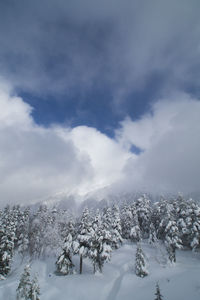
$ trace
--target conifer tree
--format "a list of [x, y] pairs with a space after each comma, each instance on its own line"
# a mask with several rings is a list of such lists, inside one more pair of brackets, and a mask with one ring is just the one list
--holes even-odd
[[72, 249], [72, 237], [70, 233], [69, 233], [65, 241], [64, 247], [62, 252], [58, 258], [56, 262], [57, 267], [57, 271], [61, 274], [65, 275], [72, 274], [73, 272], [73, 268], [74, 266], [72, 262], [72, 253], [71, 255]]
[[43, 223], [43, 215], [45, 211], [45, 207], [41, 206], [40, 207], [36, 213], [37, 214], [32, 215], [31, 219], [30, 220], [30, 235], [29, 233], [30, 242], [29, 246], [30, 256], [35, 258], [39, 258], [41, 255], [43, 251], [44, 239], [44, 233], [45, 227]]
[[44, 257], [46, 254], [47, 249], [52, 241], [52, 237], [50, 240], [49, 238], [50, 232], [53, 226], [52, 221], [53, 223], [53, 219], [51, 214], [46, 205], [41, 205], [35, 214], [32, 216], [30, 224], [30, 243], [29, 247], [30, 251], [30, 255], [33, 257], [38, 258], [42, 256]]
[[7, 236], [3, 230], [1, 230], [0, 233], [0, 274], [4, 276], [8, 275], [11, 269], [11, 263], [13, 255], [14, 243], [11, 237]]
[[90, 214], [88, 208], [85, 208], [82, 214], [82, 215], [79, 226], [78, 231], [77, 239], [75, 243], [74, 244], [74, 251], [75, 253], [78, 252], [80, 257], [80, 274], [82, 274], [83, 260], [83, 258], [88, 256], [88, 251], [90, 247], [90, 243], [93, 232], [93, 231]]
[[190, 229], [191, 240], [190, 245], [193, 251], [194, 250], [200, 247], [200, 207], [197, 205], [198, 204], [193, 202], [191, 206], [190, 215], [192, 220], [191, 224]]
[[16, 237], [16, 229], [15, 224], [11, 215], [11, 211], [9, 206], [7, 206], [4, 210], [1, 216], [0, 225], [0, 274], [4, 276], [9, 274], [8, 273], [10, 272], [12, 259], [14, 252], [14, 244]]
[[17, 229], [17, 243], [18, 251], [22, 256], [22, 257], [28, 252], [29, 242], [29, 223], [30, 209], [26, 207], [25, 211], [21, 212], [20, 211]]
[[141, 233], [139, 224], [138, 220], [138, 217], [136, 213], [137, 212], [133, 212], [133, 224], [130, 231], [130, 235], [131, 241], [135, 242], [139, 242], [141, 239]]
[[161, 294], [159, 285], [157, 282], [156, 287], [156, 291], [155, 296], [156, 296], [155, 300], [162, 300], [163, 298], [163, 296]]
[[165, 230], [168, 224], [173, 218], [172, 214], [173, 208], [172, 204], [167, 201], [166, 199], [162, 198], [158, 204], [158, 205], [157, 209], [159, 210], [159, 214], [158, 223], [157, 234], [158, 238], [164, 241], [165, 240], [166, 232]]
[[148, 273], [146, 263], [145, 257], [140, 244], [137, 245], [137, 246], [135, 262], [135, 271], [136, 275], [140, 277], [144, 277], [148, 275]]
[[31, 283], [31, 284], [29, 292], [29, 298], [27, 299], [34, 300], [40, 300], [39, 298], [40, 292], [40, 288], [39, 286], [37, 277], [35, 276]]
[[154, 226], [152, 222], [150, 225], [149, 232], [149, 238], [148, 240], [149, 244], [153, 245], [157, 243], [158, 240], [156, 235], [156, 231]]
[[169, 260], [172, 262], [176, 262], [176, 249], [178, 249], [182, 248], [182, 242], [180, 238], [179, 237], [179, 233], [178, 228], [175, 221], [172, 221], [170, 220], [167, 225], [165, 229], [165, 243], [167, 251], [169, 256]]
[[98, 271], [102, 272], [102, 269], [105, 261], [109, 261], [111, 257], [112, 248], [111, 247], [112, 241], [113, 241], [109, 230], [105, 227], [103, 222], [102, 221], [101, 216], [98, 211], [97, 213], [92, 224], [93, 229], [93, 233], [91, 238], [89, 252], [88, 251], [89, 256], [93, 263], [94, 270], [94, 274], [97, 270]]
[[21, 276], [19, 284], [16, 291], [17, 293], [17, 300], [29, 300], [31, 299], [30, 296], [31, 283], [30, 276], [30, 266], [28, 265], [26, 265], [24, 269], [24, 271]]
[[106, 207], [108, 208], [104, 208], [103, 213], [102, 220], [105, 228], [109, 231], [111, 231], [112, 227], [112, 212], [110, 207]]
[[133, 222], [133, 218], [131, 208], [129, 205], [125, 205], [122, 209], [121, 215], [122, 229], [122, 237], [126, 239], [130, 239], [130, 231], [132, 227]]
[[119, 248], [123, 241], [122, 236], [122, 231], [120, 215], [119, 208], [117, 205], [113, 205], [112, 210], [112, 221], [111, 225], [112, 243], [112, 248], [117, 249]]
[[148, 195], [143, 195], [135, 201], [135, 207], [138, 218], [139, 225], [141, 232], [142, 237], [144, 238], [148, 238], [149, 234], [149, 229], [151, 213], [150, 201], [147, 196]]

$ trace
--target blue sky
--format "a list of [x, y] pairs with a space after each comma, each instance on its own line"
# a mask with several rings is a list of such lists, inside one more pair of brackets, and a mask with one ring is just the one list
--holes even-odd
[[81, 125], [93, 126], [108, 134], [112, 134], [113, 130], [126, 115], [136, 119], [149, 109], [152, 101], [156, 101], [162, 94], [167, 94], [169, 89], [185, 91], [189, 90], [193, 93], [199, 94], [199, 82], [196, 78], [200, 75], [199, 56], [199, 21], [198, 10], [200, 6], [198, 1], [154, 1], [116, 1], [102, 2], [87, 0], [83, 3], [79, 1], [43, 1], [41, 5], [40, 1], [11, 1], [1, 2], [1, 48], [0, 52], [1, 74], [12, 83], [20, 96], [35, 108], [33, 115], [35, 120], [41, 124], [49, 124], [53, 122], [66, 123], [72, 126]]
[[[195, 179], [198, 173], [195, 166], [199, 165], [199, 157], [196, 153], [200, 146], [195, 142], [199, 134], [197, 115], [200, 96], [200, 26], [199, 15], [200, 5], [199, 0], [171, 0], [167, 1], [119, 0], [100, 1], [92, 0], [56, 0], [31, 1], [23, 0], [8, 0], [0, 2], [0, 77], [2, 122], [5, 136], [0, 143], [6, 174], [17, 174], [7, 178], [2, 172], [5, 184], [1, 187], [6, 199], [12, 198], [7, 188], [9, 181], [20, 190], [19, 197], [26, 198], [41, 198], [54, 193], [65, 191], [68, 184], [67, 194], [77, 192], [75, 186], [79, 185], [81, 193], [100, 188], [121, 186], [128, 190], [133, 186], [137, 189], [151, 189], [157, 184], [159, 192], [166, 190], [181, 191], [197, 190], [196, 184], [184, 189], [187, 179]], [[7, 163], [17, 153], [12, 153], [10, 145], [6, 147], [15, 138], [19, 151], [19, 165]], [[28, 192], [22, 185], [25, 169], [29, 163], [30, 181], [34, 182]], [[69, 180], [68, 172], [55, 167], [65, 165], [65, 154], [71, 158], [73, 164], [64, 168], [72, 171], [74, 178]], [[47, 153], [47, 160], [40, 169], [46, 143], [57, 152], [54, 161], [54, 151]], [[176, 173], [174, 169], [183, 168], [182, 173], [188, 173], [188, 177], [181, 176], [180, 180], [171, 180], [171, 173]], [[58, 178], [53, 189], [47, 188], [54, 175], [63, 173], [63, 179]], [[184, 148], [189, 143], [191, 149], [182, 156], [180, 145]], [[175, 149], [170, 155], [165, 154], [166, 147]], [[180, 136], [180, 140], [174, 141], [174, 131]], [[30, 130], [29, 136], [20, 130]], [[110, 165], [105, 166], [104, 159], [110, 161]], [[192, 153], [194, 162], [189, 165]], [[49, 177], [45, 178], [50, 164]], [[189, 140], [193, 131], [194, 140]], [[167, 166], [176, 163], [172, 169]], [[191, 122], [180, 123], [183, 119]]]
[[47, 96], [43, 97], [25, 92], [19, 92], [19, 95], [29, 103], [34, 109], [32, 114], [36, 123], [48, 126], [53, 123], [64, 124], [73, 127], [84, 125], [97, 128], [97, 129], [111, 137], [113, 137], [115, 129], [119, 127], [119, 123], [128, 115], [133, 119], [137, 119], [147, 111], [151, 110], [151, 105], [157, 92], [156, 88], [159, 84], [160, 78], [156, 79], [152, 78], [150, 82], [147, 83], [148, 87], [143, 90], [133, 91], [123, 100], [123, 103], [119, 104], [117, 108], [115, 108], [112, 102], [112, 96], [111, 91], [103, 86], [99, 89], [92, 89], [83, 96], [79, 95], [68, 96], [67, 99], [64, 95], [60, 96]]

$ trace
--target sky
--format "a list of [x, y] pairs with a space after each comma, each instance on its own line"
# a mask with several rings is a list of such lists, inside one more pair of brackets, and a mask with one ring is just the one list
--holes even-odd
[[103, 189], [113, 193], [140, 191], [154, 192], [160, 194], [168, 192], [177, 193], [190, 193], [199, 192], [200, 163], [200, 37], [199, 0], [158, 0], [111, 0], [107, 1], [87, 0], [42, 0], [8, 0], [0, 2], [0, 176], [0, 190], [2, 203], [18, 202], [25, 203], [46, 199], [47, 197], [61, 193], [82, 195]]

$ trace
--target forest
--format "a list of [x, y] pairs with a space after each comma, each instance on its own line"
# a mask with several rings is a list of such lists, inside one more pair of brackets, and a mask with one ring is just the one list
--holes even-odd
[[[148, 270], [145, 260], [145, 256], [140, 242], [145, 241], [151, 245], [156, 247], [157, 243], [162, 243], [165, 248], [170, 263], [176, 264], [176, 249], [198, 251], [200, 247], [200, 205], [192, 199], [186, 199], [180, 195], [175, 198], [161, 198], [158, 202], [151, 201], [147, 195], [143, 195], [128, 203], [116, 204], [96, 210], [92, 208], [85, 207], [80, 215], [74, 215], [68, 210], [44, 205], [40, 205], [37, 209], [32, 207], [8, 206], [1, 210], [0, 215], [0, 278], [5, 279], [12, 274], [12, 267], [15, 257], [20, 257], [22, 262], [28, 258], [30, 263], [36, 259], [44, 259], [51, 256], [55, 258], [55, 268], [54, 273], [59, 276], [64, 275], [82, 274], [84, 266], [83, 261], [87, 258], [91, 263], [94, 273], [103, 273], [104, 263], [111, 260], [112, 252], [120, 248], [127, 241], [137, 244], [137, 248], [135, 260], [135, 274], [142, 278], [148, 275]], [[17, 290], [18, 299], [26, 293], [34, 295], [32, 299], [39, 299], [39, 285], [36, 278], [30, 279], [30, 266], [26, 265]], [[75, 268], [74, 259], [75, 255], [79, 257], [79, 269]], [[158, 285], [156, 293], [160, 293]], [[27, 292], [27, 284], [29, 288]]]

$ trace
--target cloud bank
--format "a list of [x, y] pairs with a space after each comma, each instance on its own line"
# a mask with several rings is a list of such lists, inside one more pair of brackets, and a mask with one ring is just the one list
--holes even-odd
[[[9, 88], [1, 85], [0, 95], [0, 185], [1, 203], [17, 202], [26, 203], [44, 199], [59, 192], [64, 192], [68, 195], [73, 194], [82, 194], [109, 186], [113, 192], [134, 191], [145, 189], [159, 193], [165, 191], [180, 192], [193, 192], [199, 191], [200, 165], [200, 126], [199, 122], [200, 110], [200, 102], [184, 94], [177, 94], [168, 99], [156, 102], [152, 108], [151, 113], [143, 115], [139, 120], [133, 121], [127, 118], [122, 122], [113, 140], [94, 128], [83, 126], [72, 128], [60, 126], [45, 127], [36, 125], [31, 115], [32, 108], [20, 98], [13, 95]], [[143, 151], [136, 155], [130, 151], [132, 145], [139, 147]]]
[[55, 1], [53, 0], [17, 1], [1, 1], [0, 8], [0, 60], [1, 74], [17, 88], [37, 94], [53, 95], [64, 94], [67, 102], [68, 96], [77, 95], [83, 97], [90, 89], [110, 89], [112, 95], [113, 107], [123, 109], [126, 96], [139, 89], [144, 89], [152, 78], [156, 78], [158, 92], [175, 89], [187, 90], [195, 87], [196, 93], [199, 86], [200, 64], [200, 45], [199, 41], [200, 29], [199, 11], [200, 5], [199, 0], [176, 0], [162, 1], [152, 0], [148, 1], [138, 0], [116, 0], [106, 1], [84, 0]]
[[180, 192], [186, 193], [199, 192], [200, 160], [200, 126], [199, 122], [200, 110], [200, 101], [191, 98], [189, 95], [177, 93], [169, 99], [162, 99], [154, 104], [152, 108], [152, 112], [142, 116], [140, 120], [134, 122], [129, 119], [123, 121], [120, 128], [116, 133], [118, 142], [128, 149], [133, 144], [139, 147], [143, 150], [136, 160], [129, 159], [124, 171], [126, 177], [124, 184], [128, 189], [132, 189], [134, 185], [136, 189], [145, 190], [156, 193], [169, 192], [175, 193]]
[[111, 184], [121, 177], [121, 171], [124, 166], [127, 158], [132, 156], [113, 140], [110, 139], [95, 129], [82, 126], [73, 129], [56, 126], [46, 128], [36, 125], [31, 115], [32, 108], [20, 98], [12, 95], [8, 88], [1, 87], [0, 94], [0, 155], [1, 159], [0, 164], [0, 184], [1, 202], [6, 203], [15, 201], [25, 203], [31, 201], [41, 200], [60, 192], [65, 192], [67, 195], [72, 194], [82, 194]]
[[[200, 162], [200, 127], [199, 123], [200, 109], [200, 87], [199, 83], [200, 71], [200, 35], [199, 0], [171, 0], [167, 1], [149, 0], [116, 0], [106, 1], [84, 0], [68, 0], [18, 1], [9, 0], [0, 2], [0, 164], [0, 189], [2, 202], [26, 202], [41, 199], [63, 191], [67, 194], [82, 194], [109, 186], [113, 192], [137, 190], [145, 190], [159, 192], [199, 192]], [[26, 94], [35, 99], [56, 102], [62, 101], [68, 105], [59, 106], [69, 111], [64, 120], [68, 124], [76, 118], [74, 128], [66, 125], [43, 125], [48, 118], [43, 115], [37, 123], [31, 101]], [[95, 128], [86, 126], [76, 126], [76, 124], [90, 124], [86, 119], [90, 119], [107, 133], [106, 127], [116, 128], [116, 122], [122, 120], [112, 139]], [[134, 146], [141, 150], [133, 154]], [[48, 105], [41, 105], [42, 109], [48, 109]], [[5, 84], [3, 77], [11, 86]]]

